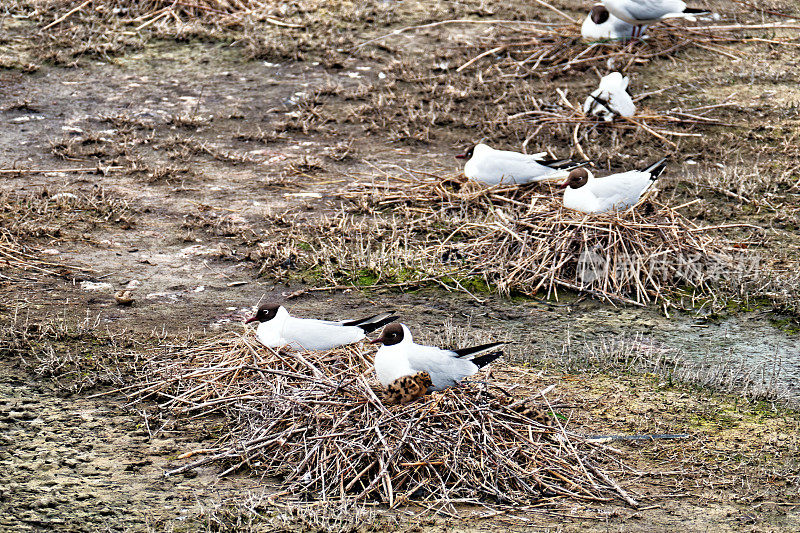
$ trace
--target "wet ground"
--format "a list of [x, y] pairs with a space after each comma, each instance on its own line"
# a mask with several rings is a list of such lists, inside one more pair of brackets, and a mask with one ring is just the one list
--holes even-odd
[[135, 416], [117, 399], [90, 399], [80, 395], [68, 395], [46, 383], [36, 383], [7, 360], [1, 360], [0, 365], [0, 461], [4, 472], [0, 500], [3, 509], [0, 526], [4, 531], [41, 531], [45, 529], [67, 531], [107, 531], [144, 530], [147, 524], [155, 530], [168, 530], [200, 514], [202, 508], [220, 505], [222, 501], [256, 487], [259, 482], [245, 477], [236, 477], [220, 480], [213, 469], [202, 468], [187, 475], [164, 478], [163, 472], [180, 464], [176, 456], [199, 447], [208, 434], [197, 428], [191, 431], [172, 431], [149, 425], [147, 419]]

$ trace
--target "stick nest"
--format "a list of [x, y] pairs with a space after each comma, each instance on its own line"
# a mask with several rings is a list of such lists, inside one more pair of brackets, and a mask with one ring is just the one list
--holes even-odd
[[341, 195], [350, 202], [344, 213], [318, 223], [312, 232], [287, 236], [287, 242], [297, 246], [276, 247], [275, 254], [294, 254], [305, 270], [316, 274], [340, 288], [349, 284], [361, 286], [413, 285], [433, 280], [448, 287], [472, 292], [496, 289], [501, 293], [556, 296], [559, 288], [579, 291], [608, 300], [638, 305], [672, 301], [684, 294], [711, 295], [753, 273], [757, 258], [745, 252], [746, 243], [726, 241], [717, 230], [731, 225], [702, 228], [680, 214], [678, 210], [650, 199], [625, 212], [589, 215], [564, 208], [559, 193], [544, 194], [541, 186], [497, 186], [488, 188], [455, 179], [426, 178], [415, 180], [392, 180], [358, 183]]
[[[304, 500], [377, 501], [395, 505], [412, 500], [432, 503], [479, 502], [489, 505], [526, 505], [570, 498], [601, 501], [630, 497], [600, 469], [599, 462], [618, 459], [605, 457], [602, 446], [590, 445], [564, 429], [560, 421], [553, 427], [543, 426], [513, 409], [516, 399], [503, 390], [516, 385], [475, 383], [426, 396], [422, 400], [402, 406], [384, 406], [378, 397], [379, 389], [373, 378], [371, 356], [360, 345], [326, 352], [276, 352], [260, 345], [253, 335], [229, 332], [189, 347], [168, 347], [155, 357], [133, 396], [143, 399], [154, 395], [166, 401], [160, 406], [177, 415], [221, 413], [229, 420], [231, 431], [216, 448], [201, 451], [210, 454], [169, 473], [178, 473], [209, 462], [221, 461], [229, 467], [221, 475], [246, 467], [263, 475], [281, 477], [286, 491]], [[514, 394], [532, 395], [532, 389], [518, 385]]]

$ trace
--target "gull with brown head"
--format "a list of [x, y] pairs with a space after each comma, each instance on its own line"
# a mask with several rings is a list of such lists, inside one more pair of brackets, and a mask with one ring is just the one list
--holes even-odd
[[599, 40], [629, 40], [633, 34], [635, 27], [631, 24], [620, 19], [611, 14], [606, 7], [601, 4], [594, 5], [588, 15], [582, 24], [581, 30], [581, 34], [584, 39]]
[[585, 168], [581, 168], [571, 171], [567, 179], [560, 186], [564, 189], [563, 200], [564, 207], [583, 212], [593, 214], [625, 210], [637, 204], [642, 196], [662, 173], [666, 165], [666, 157], [641, 171], [636, 170], [615, 174], [600, 178], [595, 178], [591, 172]]
[[382, 313], [362, 319], [347, 321], [331, 321], [293, 317], [283, 306], [275, 303], [261, 305], [255, 314], [244, 323], [259, 322], [256, 334], [259, 341], [267, 347], [276, 348], [286, 347], [299, 350], [328, 350], [357, 342], [365, 338], [366, 335], [397, 319], [391, 312]]
[[490, 351], [505, 343], [495, 342], [467, 348], [451, 350], [430, 346], [421, 345], [414, 343], [411, 333], [405, 325], [397, 323], [386, 325], [383, 331], [381, 337], [371, 342], [383, 344], [376, 354], [374, 361], [376, 376], [383, 386], [387, 387], [396, 380], [405, 376], [412, 376], [420, 372], [427, 372], [432, 382], [429, 390], [442, 390], [459, 384], [464, 378], [474, 375], [481, 368], [500, 357], [504, 353], [498, 350]]
[[697, 16], [711, 14], [706, 10], [687, 7], [685, 2], [681, 0], [602, 0], [603, 4], [612, 15], [634, 26], [632, 37], [641, 37], [645, 25], [654, 23], [671, 18], [682, 18], [693, 21]]

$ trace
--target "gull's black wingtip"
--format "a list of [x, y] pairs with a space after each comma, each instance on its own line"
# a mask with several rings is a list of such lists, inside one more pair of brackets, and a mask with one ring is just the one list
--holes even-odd
[[397, 321], [400, 317], [393, 315], [391, 315], [374, 322], [358, 324], [358, 328], [359, 327], [366, 333], [371, 333], [393, 322]]
[[457, 357], [462, 358], [474, 354], [483, 352], [496, 347], [504, 345], [510, 343], [503, 341], [498, 342], [494, 342], [475, 346], [458, 349], [450, 350], [455, 353]]
[[482, 368], [502, 356], [505, 353], [501, 350], [499, 351], [493, 352], [476, 357], [471, 360], [478, 368]]
[[650, 179], [654, 181], [662, 174], [668, 162], [668, 158], [665, 157], [643, 170], [643, 172], [650, 174]]

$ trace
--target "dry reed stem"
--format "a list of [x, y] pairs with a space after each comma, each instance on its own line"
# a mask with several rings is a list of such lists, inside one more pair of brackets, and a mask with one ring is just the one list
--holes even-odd
[[[669, 56], [680, 50], [696, 47], [737, 59], [745, 53], [731, 48], [726, 49], [718, 47], [722, 43], [735, 43], [758, 41], [750, 36], [753, 32], [768, 30], [775, 31], [797, 29], [797, 24], [783, 23], [747, 25], [743, 24], [702, 26], [676, 22], [668, 22], [650, 26], [646, 40], [627, 42], [600, 41], [588, 42], [581, 37], [579, 24], [537, 26], [533, 25], [518, 26], [511, 34], [486, 37], [486, 49], [498, 50], [494, 53], [480, 52], [466, 63], [480, 69], [480, 74], [485, 78], [495, 76], [511, 77], [548, 76], [572, 70], [585, 70], [593, 66], [627, 71], [634, 64], [646, 62], [653, 58]], [[797, 41], [791, 39], [767, 39], [770, 44], [797, 46]], [[483, 67], [475, 60], [479, 57], [488, 57], [488, 65]]]

